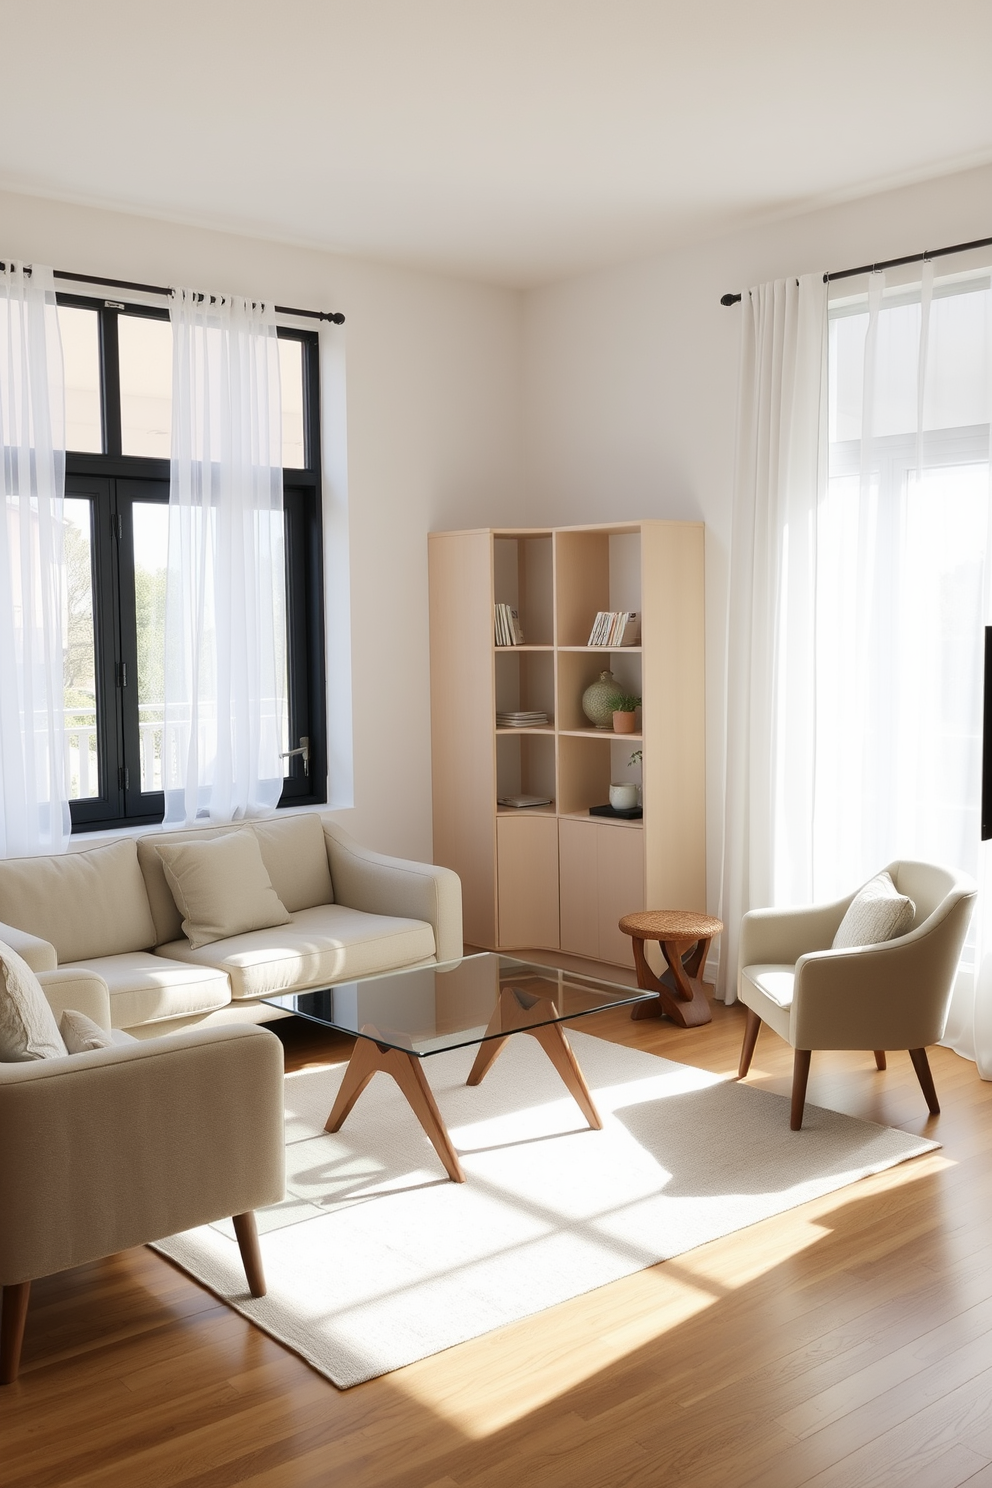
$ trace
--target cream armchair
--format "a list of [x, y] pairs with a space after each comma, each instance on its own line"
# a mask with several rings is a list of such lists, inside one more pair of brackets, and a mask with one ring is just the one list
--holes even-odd
[[[284, 1193], [283, 1052], [270, 1030], [236, 1025], [228, 1028], [188, 1031], [139, 1042], [120, 1035], [114, 1047], [63, 1057], [0, 1065], [0, 1281], [3, 1301], [0, 1323], [0, 1384], [17, 1378], [31, 1283], [36, 1278], [232, 1215], [251, 1294], [264, 1295], [265, 1287], [253, 1210], [281, 1199]], [[92, 973], [64, 970], [38, 976], [56, 1016], [70, 1006], [110, 1029], [108, 986]]]
[[830, 904], [805, 908], [756, 910], [745, 914], [741, 928], [738, 997], [748, 1010], [738, 1078], [747, 1075], [761, 1022], [767, 1024], [795, 1049], [791, 1112], [791, 1129], [801, 1129], [812, 1050], [872, 1049], [879, 1069], [885, 1069], [885, 1050], [908, 1049], [931, 1113], [940, 1111], [925, 1048], [943, 1036], [953, 980], [974, 905], [976, 886], [965, 874], [921, 862], [897, 861], [887, 868], [898, 890], [916, 903], [914, 928], [896, 939], [868, 946], [832, 950], [832, 941], [854, 894]]

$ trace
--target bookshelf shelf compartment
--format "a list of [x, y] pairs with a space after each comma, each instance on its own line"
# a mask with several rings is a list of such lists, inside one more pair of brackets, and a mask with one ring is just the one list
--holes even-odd
[[[547, 947], [629, 967], [632, 944], [616, 930], [619, 915], [642, 908], [700, 909], [706, 906], [704, 844], [703, 527], [695, 523], [647, 521], [574, 528], [480, 530], [429, 536], [434, 859], [460, 873], [466, 941], [509, 952]], [[612, 672], [620, 692], [644, 699], [636, 733], [594, 729], [580, 707], [583, 691], [605, 671]], [[598, 611], [629, 611], [640, 615], [639, 645], [589, 646], [589, 636]], [[645, 811], [641, 819], [589, 817], [589, 808], [607, 803], [611, 782], [640, 783]], [[495, 646], [493, 615], [497, 602], [518, 610], [524, 645]], [[544, 712], [549, 723], [517, 728], [495, 724], [496, 713]], [[498, 796], [547, 795], [550, 804], [523, 808], [498, 806]]]

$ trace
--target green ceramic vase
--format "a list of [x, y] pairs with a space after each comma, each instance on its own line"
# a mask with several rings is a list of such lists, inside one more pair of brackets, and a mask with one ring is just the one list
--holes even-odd
[[606, 730], [613, 730], [613, 714], [612, 699], [623, 690], [617, 680], [609, 670], [600, 673], [599, 680], [587, 687], [582, 696], [582, 708], [585, 715], [596, 728]]

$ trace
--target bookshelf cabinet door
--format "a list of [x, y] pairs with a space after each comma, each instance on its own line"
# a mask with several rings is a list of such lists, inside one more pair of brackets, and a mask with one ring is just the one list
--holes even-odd
[[613, 964], [633, 966], [634, 962], [631, 938], [619, 932], [618, 921], [623, 915], [644, 910], [643, 830], [611, 826], [600, 826], [596, 828], [598, 838], [600, 959]]
[[559, 877], [558, 824], [554, 815], [521, 815], [517, 817], [500, 817], [497, 823], [497, 855], [499, 947], [506, 950], [528, 947], [554, 949], [559, 948]]
[[562, 820], [559, 824], [560, 839], [561, 921], [561, 948], [569, 952], [618, 965], [633, 966], [631, 940], [618, 930], [618, 920], [624, 915], [644, 908], [643, 836], [640, 830], [589, 822]]
[[561, 901], [560, 905], [561, 949], [573, 954], [599, 960], [598, 857], [598, 835], [596, 827], [592, 822], [561, 820], [559, 824]]

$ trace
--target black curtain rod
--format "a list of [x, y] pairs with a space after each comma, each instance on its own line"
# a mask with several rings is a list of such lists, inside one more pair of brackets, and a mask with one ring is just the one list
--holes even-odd
[[[53, 270], [54, 277], [58, 279], [163, 296], [171, 296], [173, 292], [172, 288], [66, 271]], [[279, 314], [314, 319], [340, 325], [345, 323], [344, 313], [319, 311], [275, 305], [274, 310]], [[25, 272], [30, 273], [30, 266], [26, 266]], [[5, 269], [6, 265], [0, 263], [0, 269]]]
[[[924, 262], [941, 257], [983, 247], [992, 246], [992, 237], [980, 239], [914, 254], [824, 274], [823, 279], [825, 283], [919, 262]], [[729, 306], [741, 301], [742, 297], [741, 293], [726, 293], [721, 298], [720, 305]]]

